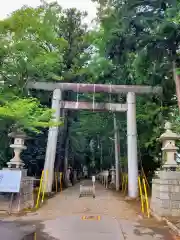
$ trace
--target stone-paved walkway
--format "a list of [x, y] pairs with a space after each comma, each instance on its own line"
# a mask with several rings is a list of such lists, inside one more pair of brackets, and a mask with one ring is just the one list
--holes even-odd
[[[37, 217], [41, 219], [53, 219], [60, 216], [63, 216], [83, 214], [85, 215], [87, 214], [91, 215], [96, 214], [103, 215], [116, 216], [120, 216], [121, 218], [134, 220], [137, 219], [137, 215], [135, 211], [129, 207], [129, 205], [122, 198], [115, 196], [116, 194], [111, 191], [106, 189], [98, 183], [96, 183], [96, 198], [94, 199], [91, 197], [83, 197], [79, 198], [79, 184], [69, 188], [60, 194], [51, 199], [49, 199], [47, 204], [43, 208], [39, 209]], [[85, 181], [85, 185], [89, 184], [89, 182]]]
[[[112, 191], [104, 189], [104, 187], [98, 183], [96, 183], [96, 198], [86, 197], [79, 198], [79, 184], [69, 188], [46, 202], [46, 204], [35, 213], [28, 214], [27, 216], [23, 216], [17, 219], [20, 221], [32, 223], [39, 222], [41, 223], [42, 231], [45, 237], [43, 238], [40, 237], [36, 240], [47, 239], [79, 240], [83, 239], [104, 240], [153, 240], [157, 239], [166, 240], [171, 240], [175, 239], [170, 234], [168, 228], [154, 221], [140, 221], [138, 217], [138, 213], [133, 209], [129, 203], [125, 202], [123, 198], [118, 194]], [[82, 220], [82, 216], [99, 216], [100, 220]], [[10, 220], [18, 220], [12, 218]]]

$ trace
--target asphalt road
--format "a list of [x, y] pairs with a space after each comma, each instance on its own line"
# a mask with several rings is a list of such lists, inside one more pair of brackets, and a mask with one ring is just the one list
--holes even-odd
[[35, 226], [31, 225], [27, 225], [21, 226], [23, 225], [13, 222], [8, 222], [0, 221], [0, 239], [3, 240], [25, 240], [25, 237], [31, 234], [35, 231]]

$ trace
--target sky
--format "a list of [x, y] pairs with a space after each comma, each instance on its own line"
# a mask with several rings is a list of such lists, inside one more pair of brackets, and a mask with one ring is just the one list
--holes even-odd
[[[69, 8], [74, 7], [82, 11], [87, 11], [88, 13], [88, 17], [87, 21], [89, 22], [96, 17], [96, 8], [95, 4], [90, 1], [92, 0], [57, 0], [58, 3], [64, 8]], [[29, 5], [27, 6], [35, 7], [39, 5], [40, 4], [40, 0], [4, 0], [2, 4], [1, 2], [0, 13], [0, 19], [2, 19], [12, 12], [20, 8], [24, 5]], [[47, 0], [45, 1], [48, 2], [53, 2], [55, 1]]]

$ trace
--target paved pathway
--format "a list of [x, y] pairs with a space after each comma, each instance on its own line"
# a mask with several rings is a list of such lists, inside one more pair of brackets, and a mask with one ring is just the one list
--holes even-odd
[[[138, 217], [138, 213], [126, 202], [118, 194], [106, 189], [101, 185], [97, 183], [96, 188], [96, 198], [86, 197], [79, 198], [79, 184], [68, 189], [57, 195], [53, 198], [48, 200], [48, 202], [36, 213], [30, 214], [17, 219], [26, 222], [33, 223], [37, 222], [41, 223], [41, 233], [37, 239], [38, 240], [42, 239], [71, 240], [93, 240], [134, 240], [153, 240], [157, 239], [166, 240], [171, 240], [173, 239], [167, 228], [153, 221], [146, 220], [140, 221]], [[83, 216], [93, 216], [93, 219], [83, 220]]]
[[[123, 198], [117, 197], [117, 194], [111, 191], [106, 189], [100, 184], [96, 182], [96, 198], [94, 199], [91, 197], [83, 197], [79, 198], [79, 184], [69, 188], [60, 194], [53, 198], [49, 200], [47, 204], [43, 208], [39, 209], [38, 214], [38, 218], [43, 219], [54, 219], [55, 217], [73, 215], [83, 215], [81, 214], [87, 215], [100, 214], [98, 215], [120, 216], [126, 219], [133, 219], [133, 220], [137, 219], [137, 215], [136, 215], [135, 211], [129, 208], [129, 204], [126, 203]], [[84, 183], [87, 185], [90, 183], [86, 180]]]

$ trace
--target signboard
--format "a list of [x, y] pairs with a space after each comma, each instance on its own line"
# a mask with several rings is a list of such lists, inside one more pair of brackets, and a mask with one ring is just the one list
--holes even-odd
[[17, 193], [20, 191], [21, 175], [22, 175], [21, 171], [17, 170], [0, 170], [0, 192], [4, 192]]
[[95, 183], [95, 176], [92, 176], [92, 182]]

